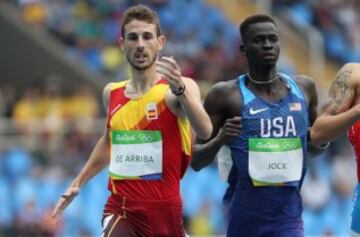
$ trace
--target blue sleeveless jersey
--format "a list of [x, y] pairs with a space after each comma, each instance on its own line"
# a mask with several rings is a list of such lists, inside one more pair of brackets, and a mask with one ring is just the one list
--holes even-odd
[[[264, 220], [278, 220], [290, 218], [301, 218], [302, 206], [300, 192], [302, 181], [306, 170], [305, 161], [306, 160], [307, 134], [309, 124], [308, 107], [304, 96], [301, 90], [295, 81], [285, 74], [280, 74], [281, 78], [288, 88], [288, 94], [277, 103], [270, 103], [258, 97], [250, 90], [246, 87], [245, 82], [246, 76], [243, 75], [238, 78], [239, 89], [243, 99], [242, 118], [242, 130], [240, 135], [228, 144], [231, 150], [232, 157], [234, 164], [233, 170], [229, 177], [230, 185], [229, 191], [234, 189], [232, 198], [229, 209], [230, 218], [238, 218], [250, 216]], [[300, 181], [278, 184], [275, 186], [254, 186], [249, 174], [249, 138], [263, 138], [261, 137], [274, 138], [301, 138], [303, 157], [303, 166]], [[287, 131], [289, 119], [295, 127], [291, 132]], [[231, 188], [231, 184], [237, 186]], [[234, 180], [236, 176], [236, 183]]]

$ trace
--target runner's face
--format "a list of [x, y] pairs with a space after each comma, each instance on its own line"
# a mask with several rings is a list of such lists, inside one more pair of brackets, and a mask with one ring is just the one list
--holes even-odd
[[279, 38], [277, 30], [274, 24], [270, 22], [263, 22], [250, 25], [246, 33], [246, 39], [244, 45], [244, 51], [249, 63], [256, 66], [268, 66], [273, 67], [275, 66], [279, 56], [280, 50]]
[[159, 50], [161, 50], [163, 46], [165, 41], [164, 36], [157, 37], [156, 32], [156, 25], [147, 23], [147, 22], [137, 20], [133, 20], [125, 25], [125, 34], [124, 38], [121, 38], [120, 41], [121, 46], [126, 56], [128, 61], [133, 68], [139, 70], [144, 70], [152, 66], [156, 60]]

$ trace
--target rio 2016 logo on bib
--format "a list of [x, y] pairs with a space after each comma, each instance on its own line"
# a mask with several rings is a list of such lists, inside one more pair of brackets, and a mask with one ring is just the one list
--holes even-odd
[[121, 135], [120, 134], [116, 134], [115, 139], [115, 141], [119, 143], [124, 142], [128, 142], [135, 141], [136, 139], [135, 135], [129, 135], [125, 134]]

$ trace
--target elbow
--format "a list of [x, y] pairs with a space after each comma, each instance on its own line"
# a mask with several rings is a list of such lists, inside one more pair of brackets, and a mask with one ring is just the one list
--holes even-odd
[[311, 127], [310, 134], [310, 143], [313, 145], [320, 145], [328, 142], [330, 141], [328, 141], [322, 137], [320, 132], [312, 128]]
[[211, 135], [211, 131], [207, 132], [209, 131], [203, 131], [205, 132], [198, 133], [196, 134], [198, 138], [203, 140], [207, 140], [209, 139]]
[[212, 129], [212, 126], [210, 122], [209, 124], [202, 129], [196, 134], [198, 138], [202, 139], [203, 140], [208, 140], [211, 136], [213, 127]]
[[193, 160], [192, 160], [190, 165], [193, 170], [197, 172], [201, 170], [202, 168], [198, 163]]
[[196, 147], [194, 147], [195, 151], [193, 154], [193, 156], [191, 160], [190, 165], [193, 170], [197, 172], [201, 170], [203, 167], [204, 166], [200, 163], [202, 162], [200, 161], [198, 156], [197, 155], [199, 154], [196, 154]]

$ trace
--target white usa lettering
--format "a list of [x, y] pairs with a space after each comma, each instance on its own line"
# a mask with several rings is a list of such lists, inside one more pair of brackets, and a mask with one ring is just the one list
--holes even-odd
[[285, 120], [283, 117], [278, 117], [271, 119], [262, 119], [260, 120], [261, 126], [261, 137], [284, 137], [295, 136], [297, 135], [296, 128], [293, 116], [287, 116]]

